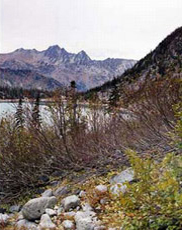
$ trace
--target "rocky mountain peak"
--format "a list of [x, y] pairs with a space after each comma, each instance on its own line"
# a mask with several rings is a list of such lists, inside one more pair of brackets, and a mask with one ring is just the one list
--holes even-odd
[[[103, 84], [104, 82], [112, 80], [115, 77], [123, 73], [127, 69], [132, 67], [136, 62], [132, 60], [114, 59], [110, 59], [106, 62], [104, 61], [100, 61], [92, 60], [87, 54], [84, 50], [81, 51], [76, 54], [68, 52], [63, 48], [57, 45], [49, 46], [45, 51], [38, 51], [34, 49], [24, 49], [22, 48], [10, 53], [0, 55], [0, 67], [9, 69], [14, 70], [30, 70], [33, 72], [33, 76], [37, 74], [48, 78], [53, 80], [54, 79], [61, 84], [66, 86], [70, 84], [70, 81], [75, 80], [77, 83], [78, 90], [84, 91], [93, 87]], [[17, 80], [15, 81], [19, 82], [21, 77], [16, 74]], [[38, 85], [35, 80], [35, 84], [32, 83], [32, 85]], [[50, 84], [45, 87], [51, 88]], [[13, 72], [12, 75], [15, 79], [15, 75]], [[59, 84], [54, 82], [54, 86]], [[42, 78], [43, 83], [45, 83], [44, 79]], [[30, 83], [29, 85], [23, 87], [29, 87]], [[9, 73], [9, 78], [11, 77]]]
[[52, 46], [48, 47], [48, 48], [45, 52], [45, 56], [47, 56], [51, 58], [58, 58], [60, 53], [61, 49], [58, 45], [56, 45]]
[[81, 51], [76, 55], [81, 57], [84, 58], [89, 58], [90, 60], [90, 58], [84, 50]]
[[91, 59], [83, 49], [81, 52], [80, 50], [80, 52], [76, 54], [74, 59], [77, 64], [85, 64], [89, 62], [90, 60], [91, 62]]
[[55, 45], [48, 47], [47, 51], [48, 50], [58, 51], [61, 50], [60, 46], [58, 45]]
[[18, 48], [20, 49], [17, 49], [13, 52], [24, 52], [26, 50], [23, 48]]
[[30, 49], [18, 48], [20, 49], [16, 49], [13, 53], [22, 54], [28, 54], [33, 53], [37, 53], [39, 52], [35, 49]]

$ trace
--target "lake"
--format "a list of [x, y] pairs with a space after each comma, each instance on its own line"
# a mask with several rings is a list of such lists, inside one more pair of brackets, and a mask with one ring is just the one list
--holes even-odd
[[[18, 103], [14, 102], [16, 103], [6, 102], [0, 102], [0, 118], [2, 118], [4, 116], [11, 114], [11, 115], [16, 113], [16, 109], [18, 105]], [[46, 107], [48, 107], [44, 104], [40, 104], [40, 108], [41, 116], [43, 116], [45, 119], [47, 116], [47, 112]], [[23, 103], [23, 105], [24, 107], [31, 106], [31, 103]]]
[[[0, 118], [8, 114], [15, 114], [18, 103], [4, 102], [0, 102]], [[40, 106], [40, 110], [41, 116], [46, 123], [50, 123], [50, 117], [51, 117], [50, 113], [47, 108], [49, 107], [47, 105], [51, 102], [41, 102]], [[81, 116], [85, 117], [89, 123], [92, 123], [92, 121], [94, 118], [94, 114], [91, 110], [88, 105], [86, 105], [82, 104], [81, 106], [80, 104], [81, 112]], [[120, 112], [120, 117], [125, 120], [136, 120], [136, 116], [130, 111], [126, 109], [121, 109]], [[110, 116], [109, 115], [104, 107], [103, 107], [97, 110], [97, 116], [99, 116], [100, 123], [101, 122], [106, 119], [108, 120]], [[23, 105], [27, 107], [32, 105], [32, 103], [28, 102], [24, 102]]]
[[[97, 115], [92, 112], [91, 111], [87, 105], [80, 105], [81, 111], [81, 116], [82, 116], [88, 120], [89, 126], [93, 123], [92, 122], [95, 118], [94, 116], [96, 115], [98, 119], [99, 119], [101, 123], [107, 118], [109, 117], [105, 115], [104, 110], [100, 109], [96, 111]], [[16, 113], [16, 109], [18, 105], [18, 103], [17, 102], [13, 103], [9, 102], [0, 102], [0, 119], [4, 116], [8, 115], [9, 114], [14, 114]], [[51, 120], [51, 115], [47, 108], [49, 107], [47, 106], [49, 102], [42, 102], [42, 104], [40, 104], [40, 113], [42, 118], [45, 123], [50, 124], [52, 119]], [[32, 106], [32, 103], [26, 102], [24, 102], [23, 105], [24, 107], [28, 107]]]
[[16, 111], [16, 107], [14, 103], [12, 103], [0, 102], [0, 117], [1, 117], [6, 114], [13, 113]]

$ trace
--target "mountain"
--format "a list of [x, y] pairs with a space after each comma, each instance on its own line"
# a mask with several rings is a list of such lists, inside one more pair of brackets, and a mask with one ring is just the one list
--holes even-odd
[[[54, 79], [57, 85], [56, 81], [65, 86], [69, 85], [70, 81], [75, 80], [77, 84], [78, 89], [84, 91], [97, 86], [101, 85], [117, 76], [121, 75], [124, 71], [133, 66], [136, 62], [135, 60], [119, 59], [108, 58], [108, 59], [102, 61], [92, 60], [83, 50], [76, 54], [67, 52], [64, 48], [60, 48], [58, 45], [54, 45], [43, 51], [38, 51], [35, 49], [18, 49], [13, 52], [5, 54], [0, 54], [0, 68], [7, 69], [15, 71], [20, 70], [32, 71], [32, 73], [43, 76], [49, 79]], [[32, 83], [35, 87], [37, 82]], [[49, 88], [51, 86], [45, 86]], [[40, 87], [40, 83], [38, 87]]]
[[113, 87], [117, 85], [120, 89], [120, 92], [123, 92], [123, 90], [130, 90], [130, 93], [133, 94], [138, 91], [142, 89], [146, 84], [151, 85], [153, 82], [166, 80], [167, 78], [171, 78], [182, 77], [182, 26], [173, 32], [168, 36], [157, 46], [155, 50], [151, 52], [142, 59], [135, 64], [132, 68], [128, 70], [118, 78], [108, 82], [103, 85], [91, 90], [93, 91], [109, 93]]
[[[28, 89], [34, 88], [48, 90], [52, 90], [62, 86], [62, 84], [54, 79], [45, 77], [37, 73], [27, 69], [14, 69], [4, 68], [0, 68], [0, 85], [3, 86], [16, 87], [20, 87]], [[16, 63], [15, 66], [17, 66]]]

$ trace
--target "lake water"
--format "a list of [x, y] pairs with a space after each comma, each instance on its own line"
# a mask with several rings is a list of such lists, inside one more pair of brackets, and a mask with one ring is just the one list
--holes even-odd
[[[18, 103], [2, 102], [0, 102], [0, 119], [4, 116], [8, 115], [9, 114], [13, 115], [16, 113], [16, 109], [18, 105]], [[42, 117], [44, 122], [50, 124], [51, 122], [51, 117], [50, 113], [47, 108], [48, 108], [47, 104], [45, 103], [41, 104], [40, 105], [40, 111], [41, 117]], [[82, 105], [81, 108], [81, 116], [85, 117], [89, 123], [89, 127], [90, 126], [94, 118], [93, 116], [94, 116], [90, 109], [89, 110], [88, 106]], [[101, 123], [106, 118], [102, 110], [97, 110], [97, 116], [99, 116], [99, 119]], [[23, 106], [26, 107], [30, 108], [32, 107], [31, 103], [23, 103]]]
[[[11, 114], [9, 115], [14, 115], [16, 112], [16, 108], [17, 110], [18, 103], [2, 102], [0, 102], [0, 118], [3, 118], [1, 117]], [[40, 105], [40, 110], [41, 114], [45, 119], [47, 116], [47, 112], [46, 107], [48, 107], [44, 104], [42, 105]], [[31, 104], [29, 103], [23, 103], [23, 106], [26, 107], [28, 106], [31, 107]]]
[[16, 111], [16, 107], [14, 103], [6, 103], [2, 102], [4, 103], [0, 103], [0, 117], [1, 117], [6, 114], [13, 113]]

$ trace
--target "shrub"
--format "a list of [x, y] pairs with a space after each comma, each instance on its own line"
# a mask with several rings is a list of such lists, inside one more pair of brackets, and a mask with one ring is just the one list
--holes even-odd
[[105, 224], [109, 227], [121, 227], [125, 230], [135, 230], [146, 229], [161, 230], [182, 229], [182, 191], [181, 187], [182, 173], [182, 156], [175, 156], [173, 153], [169, 154], [159, 163], [149, 158], [144, 160], [137, 156], [137, 155], [134, 151], [128, 150], [127, 152], [132, 166], [135, 172], [135, 177], [137, 178], [137, 182], [130, 184], [126, 183], [128, 188], [126, 194], [120, 194], [119, 197], [110, 194], [110, 201], [103, 209], [100, 214], [100, 217]]
[[170, 147], [171, 137], [165, 133], [173, 130], [176, 120], [173, 109], [173, 104], [179, 102], [180, 90], [176, 80], [170, 88], [171, 81], [157, 83], [148, 88], [146, 92], [142, 92], [141, 97], [136, 97], [139, 101], [134, 101], [127, 109], [132, 116], [128, 119], [124, 119], [118, 106], [111, 114], [105, 114], [105, 108], [95, 96], [84, 112], [85, 116], [82, 115], [81, 108], [77, 102], [77, 97], [76, 93], [71, 91], [67, 98], [67, 104], [60, 95], [60, 92], [56, 92], [53, 98], [54, 102], [50, 104], [48, 111], [50, 118], [49, 123], [45, 124], [39, 116], [39, 100], [33, 107], [33, 109], [23, 110], [24, 106], [20, 104], [15, 117], [14, 116], [1, 119], [0, 124], [0, 190], [1, 194], [0, 199], [8, 201], [20, 196], [22, 192], [29, 193], [29, 191], [41, 185], [39, 178], [42, 174], [52, 175], [54, 171], [72, 170], [91, 169], [95, 169], [104, 173], [112, 168], [116, 168], [122, 165], [128, 165], [128, 161], [126, 157], [123, 153], [128, 148], [133, 149], [143, 155], [151, 154], [155, 151], [156, 158], [166, 154]]
[[[130, 163], [134, 171], [137, 182], [130, 184], [126, 183], [128, 188], [126, 193], [116, 197], [110, 195], [111, 202], [105, 208], [104, 214], [101, 215], [104, 222], [109, 225], [112, 223], [112, 226], [122, 226], [124, 230], [138, 230], [142, 229], [165, 230], [182, 229], [182, 161], [181, 150], [177, 148], [177, 152], [168, 153], [162, 161], [157, 161], [151, 158], [151, 156], [143, 159], [137, 155], [135, 151], [127, 150], [126, 153], [129, 158]], [[177, 106], [178, 111], [177, 116], [179, 120], [174, 131], [174, 136], [178, 147], [181, 148], [182, 134], [182, 126], [181, 117], [182, 119], [181, 107]]]

